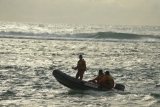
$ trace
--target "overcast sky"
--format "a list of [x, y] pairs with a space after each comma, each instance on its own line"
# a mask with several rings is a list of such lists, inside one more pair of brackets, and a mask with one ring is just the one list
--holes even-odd
[[160, 0], [0, 0], [0, 21], [6, 21], [23, 22], [54, 23], [59, 23], [78, 24], [111, 24], [121, 25], [119, 24], [128, 25], [160, 25]]

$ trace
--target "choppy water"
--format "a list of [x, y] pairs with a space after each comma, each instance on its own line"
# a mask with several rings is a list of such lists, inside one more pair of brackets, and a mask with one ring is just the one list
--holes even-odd
[[[82, 106], [89, 107], [153, 107], [159, 107], [160, 103], [160, 86], [157, 84], [160, 84], [160, 42], [151, 42], [147, 43], [143, 42], [113, 42], [91, 41], [79, 41], [51, 40], [22, 39], [9, 39], [1, 38], [0, 41], [0, 106], [8, 106], [15, 107], [19, 106], [26, 107], [78, 107]], [[97, 71], [101, 68], [104, 70], [110, 70], [112, 75], [117, 83], [122, 83], [126, 86], [126, 90], [123, 92], [104, 92], [88, 91], [82, 92], [78, 91], [74, 91], [67, 88], [58, 83], [52, 75], [52, 71], [55, 69], [60, 69], [70, 75], [75, 76], [76, 71], [74, 71], [70, 68], [75, 65], [76, 65], [78, 58], [79, 53], [84, 54], [84, 59], [86, 60], [88, 69], [84, 76], [84, 79], [87, 80], [94, 77], [97, 73]]]

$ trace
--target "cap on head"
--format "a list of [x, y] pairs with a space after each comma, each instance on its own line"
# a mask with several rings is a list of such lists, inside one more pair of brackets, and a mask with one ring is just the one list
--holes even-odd
[[99, 75], [103, 74], [103, 70], [101, 68], [99, 71]]
[[106, 75], [110, 75], [110, 72], [108, 71], [105, 72]]
[[81, 55], [79, 55], [79, 58], [83, 58], [83, 56]]

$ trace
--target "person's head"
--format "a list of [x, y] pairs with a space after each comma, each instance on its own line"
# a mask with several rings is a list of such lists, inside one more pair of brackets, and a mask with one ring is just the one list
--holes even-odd
[[82, 59], [84, 57], [81, 55], [79, 55], [79, 59]]
[[98, 75], [103, 75], [103, 70], [100, 69], [98, 73]]
[[111, 72], [107, 71], [106, 70], [105, 75], [110, 75], [110, 73]]

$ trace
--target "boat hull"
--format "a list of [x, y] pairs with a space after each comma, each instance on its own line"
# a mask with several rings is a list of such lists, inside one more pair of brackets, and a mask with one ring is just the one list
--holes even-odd
[[[89, 82], [77, 79], [66, 74], [59, 70], [54, 70], [52, 74], [53, 74], [53, 75], [56, 79], [58, 82], [67, 87], [74, 90], [90, 90], [105, 91], [110, 91], [107, 89], [102, 87], [98, 87], [100, 86], [94, 83]], [[116, 84], [114, 88], [114, 89], [122, 91], [124, 91], [125, 87], [124, 85], [120, 84]]]

